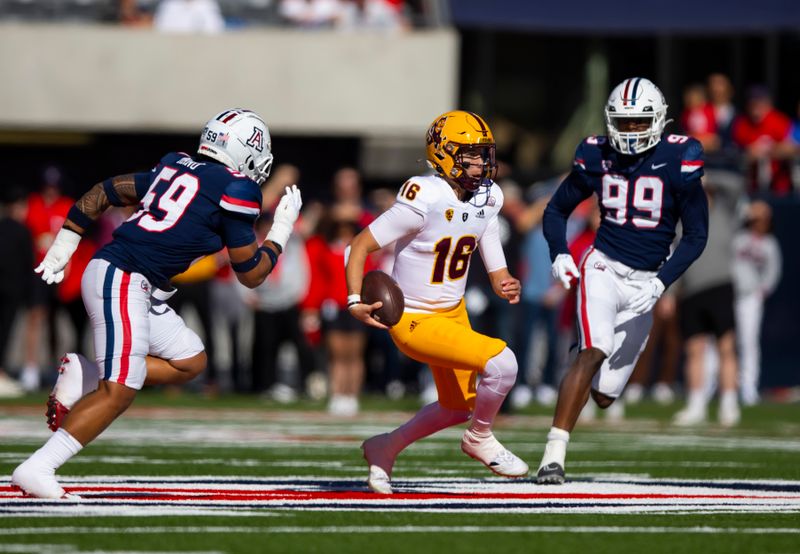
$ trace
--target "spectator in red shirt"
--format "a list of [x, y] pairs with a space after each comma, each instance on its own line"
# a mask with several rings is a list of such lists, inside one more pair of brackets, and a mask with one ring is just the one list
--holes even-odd
[[[66, 267], [64, 280], [56, 287], [50, 287], [31, 272], [33, 290], [25, 337], [25, 365], [21, 374], [21, 385], [28, 391], [38, 390], [40, 384], [39, 355], [39, 346], [43, 327], [46, 319], [49, 327], [48, 358], [54, 358], [58, 339], [55, 323], [55, 309], [60, 306], [66, 310], [73, 325], [78, 344], [82, 343], [86, 329], [87, 318], [80, 295], [80, 282], [83, 271], [94, 253], [95, 247], [91, 240], [82, 240], [77, 250]], [[51, 166], [45, 169], [43, 176], [43, 185], [40, 192], [32, 193], [28, 198], [28, 210], [25, 224], [31, 232], [34, 245], [35, 267], [41, 262], [63, 224], [75, 200], [61, 193], [62, 175], [59, 169]]]
[[751, 192], [759, 190], [768, 190], [777, 195], [784, 195], [791, 191], [791, 185], [789, 161], [794, 152], [790, 141], [791, 121], [789, 117], [774, 108], [770, 92], [764, 86], [754, 86], [749, 90], [746, 114], [738, 116], [734, 122], [733, 131], [734, 141], [744, 150], [748, 165], [750, 188]]
[[[334, 415], [353, 416], [359, 412], [358, 398], [363, 384], [365, 372], [364, 357], [366, 342], [366, 328], [349, 315], [346, 307], [347, 293], [344, 268], [345, 264], [345, 248], [361, 229], [359, 212], [351, 203], [335, 203], [320, 219], [317, 233], [307, 241], [306, 246], [311, 271], [308, 296], [301, 304], [303, 327], [307, 330], [321, 328], [328, 356], [329, 382], [329, 412]], [[369, 260], [365, 271], [375, 269], [374, 264]]]
[[692, 84], [684, 90], [684, 109], [680, 117], [680, 124], [685, 133], [699, 140], [707, 153], [719, 149], [720, 140], [717, 134], [717, 128], [714, 107], [709, 103], [704, 86], [700, 84]]

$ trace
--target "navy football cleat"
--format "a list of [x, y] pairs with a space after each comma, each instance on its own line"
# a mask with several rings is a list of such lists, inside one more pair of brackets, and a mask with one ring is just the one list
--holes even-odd
[[563, 467], [559, 464], [554, 462], [546, 465], [539, 468], [537, 475], [537, 484], [555, 484], [559, 485], [564, 483], [565, 479], [565, 472]]

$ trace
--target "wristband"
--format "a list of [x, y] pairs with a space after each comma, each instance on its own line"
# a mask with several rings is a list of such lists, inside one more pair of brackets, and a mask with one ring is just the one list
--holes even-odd
[[347, 306], [348, 308], [356, 304], [358, 304], [362, 303], [361, 296], [361, 295], [357, 293], [355, 294], [351, 294], [347, 296]]
[[249, 271], [256, 267], [259, 263], [261, 259], [261, 251], [259, 248], [251, 259], [246, 260], [242, 262], [235, 262], [231, 261], [231, 266], [234, 271], [238, 273], [244, 273]]
[[272, 249], [263, 245], [257, 250], [264, 252], [269, 258], [271, 262], [273, 269], [277, 263], [279, 253], [277, 253]]
[[[283, 247], [277, 242], [268, 238], [264, 240], [270, 240], [273, 244], [277, 250], [279, 255], [283, 253]], [[262, 247], [263, 249], [263, 245], [262, 243]]]
[[70, 209], [67, 215], [67, 219], [68, 219], [80, 227], [85, 231], [89, 229], [94, 222], [91, 218], [81, 211], [77, 206], [78, 205], [73, 205]]

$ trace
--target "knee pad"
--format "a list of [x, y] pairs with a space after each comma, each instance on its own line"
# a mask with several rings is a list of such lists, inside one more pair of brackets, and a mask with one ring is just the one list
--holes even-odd
[[518, 368], [517, 360], [513, 352], [507, 346], [498, 354], [490, 359], [487, 363], [481, 375], [481, 379], [480, 386], [485, 386], [490, 390], [498, 394], [507, 394], [515, 384]]

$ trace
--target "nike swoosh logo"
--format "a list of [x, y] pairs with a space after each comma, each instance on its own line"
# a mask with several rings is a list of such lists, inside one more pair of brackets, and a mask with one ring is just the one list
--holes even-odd
[[667, 163], [662, 163], [660, 164], [652, 164], [651, 167], [654, 170], [656, 170], [667, 165]]

